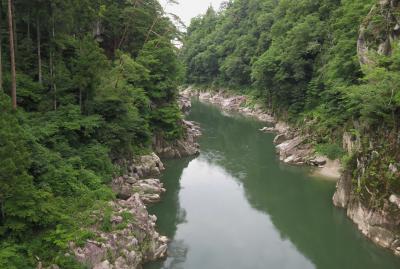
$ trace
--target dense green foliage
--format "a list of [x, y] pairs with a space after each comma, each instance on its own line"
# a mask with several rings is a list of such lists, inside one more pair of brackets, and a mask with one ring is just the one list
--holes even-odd
[[[335, 157], [340, 157], [344, 153], [340, 150], [343, 132], [355, 133], [354, 140], [362, 140], [360, 149], [355, 153], [360, 161], [365, 163], [365, 169], [354, 170], [354, 179], [364, 178], [358, 186], [360, 192], [371, 196], [387, 198], [390, 193], [400, 193], [398, 173], [391, 176], [385, 175], [389, 164], [400, 164], [400, 157], [396, 152], [399, 148], [400, 89], [398, 40], [394, 42], [386, 53], [376, 53], [380, 44], [385, 44], [398, 33], [391, 32], [397, 22], [392, 18], [398, 16], [398, 4], [384, 8], [378, 6], [370, 13], [372, 7], [380, 3], [375, 0], [234, 0], [228, 2], [217, 12], [211, 8], [202, 16], [193, 19], [187, 33], [182, 54], [187, 70], [187, 82], [193, 84], [204, 84], [210, 86], [236, 89], [246, 94], [253, 95], [260, 100], [277, 116], [296, 123], [313, 137], [317, 145], [317, 151]], [[361, 66], [357, 51], [357, 43], [361, 24], [365, 29], [364, 40], [371, 49], [368, 56], [373, 64]], [[370, 158], [372, 144], [386, 157], [381, 157], [379, 165]], [[394, 149], [381, 151], [382, 147]]]
[[[14, 15], [17, 71], [17, 91], [18, 111], [12, 110], [9, 92], [11, 82], [6, 9], [2, 8], [0, 24], [3, 80], [0, 97], [0, 268], [34, 268], [38, 258], [46, 264], [56, 263], [63, 268], [80, 268], [72, 259], [64, 255], [70, 241], [80, 242], [92, 235], [83, 229], [93, 207], [113, 198], [113, 194], [107, 184], [122, 170], [115, 164], [122, 159], [131, 159], [134, 155], [150, 150], [153, 135], [160, 135], [169, 140], [178, 139], [182, 134], [180, 123], [181, 116], [177, 103], [177, 88], [182, 72], [177, 56], [177, 50], [170, 42], [180, 35], [161, 7], [157, 0], [131, 1], [92, 0], [82, 1], [69, 0], [65, 1], [54, 0], [14, 1]], [[1, 1], [2, 7], [7, 7], [7, 1]]]

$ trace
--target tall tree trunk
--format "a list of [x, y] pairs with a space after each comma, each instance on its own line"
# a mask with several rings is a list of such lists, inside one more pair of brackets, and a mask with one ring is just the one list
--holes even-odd
[[83, 88], [79, 87], [79, 105], [81, 114], [83, 114], [83, 103], [81, 102], [83, 102], [82, 98], [83, 100], [82, 95], [82, 89]]
[[41, 85], [42, 83], [42, 67], [41, 50], [41, 41], [40, 24], [39, 15], [37, 15], [37, 35], [37, 48], [38, 66], [38, 80]]
[[0, 223], [4, 223], [5, 219], [5, 216], [4, 203], [2, 198], [0, 201], [1, 220]]
[[146, 38], [144, 44], [145, 45], [148, 41], [152, 32], [153, 32], [153, 30], [157, 23], [159, 19], [158, 15], [153, 21], [151, 26], [147, 33]]
[[[83, 96], [82, 89], [82, 85], [79, 85], [79, 105], [81, 114], [83, 114], [83, 99], [82, 94]], [[81, 56], [82, 54], [82, 41], [80, 41], [79, 52]]]
[[16, 52], [18, 44], [17, 43], [18, 40], [17, 39], [16, 25], [15, 12], [15, 8], [13, 2], [13, 0], [11, 0], [12, 4], [11, 8], [12, 14], [13, 31], [14, 37], [14, 54], [18, 54]]
[[56, 85], [54, 79], [55, 81], [54, 68], [53, 53], [54, 52], [50, 51], [49, 59], [50, 75], [50, 82], [51, 88], [53, 92], [53, 109], [56, 110], [57, 110], [57, 94]]
[[13, 109], [16, 110], [17, 106], [16, 87], [16, 73], [15, 58], [14, 37], [13, 21], [12, 6], [12, 0], [8, 0], [8, 16], [9, 34], [10, 50], [11, 70], [11, 82], [12, 86], [11, 90], [12, 102]]
[[31, 40], [31, 29], [30, 18], [30, 14], [28, 14], [27, 29], [27, 34], [28, 40]]
[[[124, 29], [123, 34], [120, 41], [117, 49], [120, 49], [123, 44], [124, 43], [127, 36], [127, 33], [129, 25], [127, 24], [125, 24], [125, 28]], [[137, 0], [133, 3], [133, 7], [134, 11], [136, 9], [137, 5], [139, 2], [139, 0]]]
[[3, 10], [2, 1], [0, 1], [0, 91], [4, 90], [3, 89], [3, 77], [2, 60], [2, 12]]
[[[54, 63], [55, 59], [54, 50], [54, 46], [53, 44], [52, 47], [50, 55], [51, 65], [50, 63], [52, 81], [53, 95], [53, 106], [54, 110], [57, 110], [57, 88], [55, 80], [56, 78], [55, 69], [55, 65]], [[52, 12], [52, 42], [54, 45], [55, 39], [55, 20], [53, 10]]]

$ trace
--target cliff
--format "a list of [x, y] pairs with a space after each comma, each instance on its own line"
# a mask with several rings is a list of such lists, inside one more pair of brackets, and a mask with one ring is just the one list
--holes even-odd
[[[362, 233], [377, 244], [393, 251], [396, 255], [400, 255], [400, 199], [399, 194], [400, 190], [398, 183], [400, 177], [399, 134], [397, 127], [382, 124], [380, 128], [373, 128], [362, 122], [354, 121], [351, 128], [346, 128], [351, 131], [345, 132], [343, 136], [343, 146], [349, 157], [347, 161], [346, 168], [337, 184], [337, 189], [333, 199], [335, 205], [346, 209], [348, 217], [353, 220]], [[400, 33], [400, 18], [399, 13], [400, 9], [399, 0], [380, 0], [371, 10], [361, 26], [358, 41], [357, 50], [361, 66], [365, 68], [377, 66], [377, 56], [390, 56], [394, 48], [397, 44]]]

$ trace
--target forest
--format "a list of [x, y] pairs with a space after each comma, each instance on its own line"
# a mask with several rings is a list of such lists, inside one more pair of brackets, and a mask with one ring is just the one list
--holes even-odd
[[80, 242], [91, 236], [79, 228], [90, 220], [89, 211], [115, 196], [108, 185], [114, 175], [120, 175], [124, 168], [118, 165], [119, 161], [150, 151], [152, 137], [156, 134], [163, 136], [166, 140], [173, 140], [182, 136], [181, 115], [176, 101], [178, 84], [184, 73], [177, 57], [177, 50], [171, 41], [182, 37], [172, 20], [168, 18], [157, 0], [116, 1], [110, 0], [28, 0], [0, 1], [0, 42], [1, 61], [0, 70], [0, 223], [0, 268], [35, 268], [39, 259], [55, 263], [64, 268], [81, 268], [72, 257], [67, 257], [62, 254], [71, 240]]
[[[347, 173], [352, 175], [355, 193], [371, 208], [382, 208], [391, 193], [400, 193], [400, 178], [393, 165], [400, 161], [400, 135], [399, 131], [400, 109], [400, 49], [397, 41], [399, 2], [393, 1], [357, 0], [261, 0], [238, 0], [224, 3], [218, 11], [210, 7], [205, 15], [193, 19], [188, 31], [181, 57], [185, 63], [187, 83], [209, 88], [232, 90], [262, 101], [275, 116], [296, 126], [309, 136], [318, 151], [333, 158], [341, 158]], [[348, 153], [342, 150], [342, 140], [345, 133], [350, 134], [352, 141], [359, 144], [358, 149]]]
[[[125, 174], [124, 160], [152, 152], [153, 138], [157, 136], [171, 142], [184, 137], [183, 117], [177, 102], [180, 85], [190, 85], [210, 89], [224, 89], [246, 95], [262, 103], [276, 118], [288, 122], [309, 136], [317, 151], [334, 159], [341, 159], [345, 172], [351, 175], [355, 195], [370, 208], [385, 208], [389, 195], [400, 192], [400, 165], [400, 48], [397, 39], [400, 34], [398, 20], [400, 6], [397, 0], [386, 1], [392, 6], [380, 6], [377, 0], [233, 0], [224, 2], [219, 9], [209, 8], [206, 13], [193, 19], [185, 32], [181, 31], [179, 18], [168, 14], [157, 0], [0, 0], [0, 268], [35, 268], [39, 260], [68, 269], [86, 268], [73, 257], [65, 254], [71, 241], [82, 244], [94, 235], [81, 227], [89, 225], [92, 212], [116, 197], [109, 185], [114, 177]], [[342, 144], [344, 134], [349, 134], [358, 148], [351, 152], [344, 152]]]

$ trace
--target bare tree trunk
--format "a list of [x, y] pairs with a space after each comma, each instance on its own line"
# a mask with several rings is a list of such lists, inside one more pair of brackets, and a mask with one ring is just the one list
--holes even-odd
[[148, 30], [144, 44], [145, 45], [148, 41], [152, 32], [153, 32], [153, 30], [157, 23], [159, 19], [158, 15], [153, 21], [153, 22], [149, 30]]
[[83, 88], [79, 87], [79, 105], [81, 113], [82, 115], [83, 111], [83, 108], [82, 105], [83, 107], [82, 98], [83, 100], [82, 95], [82, 89]]
[[12, 90], [11, 88], [12, 104], [13, 108], [15, 111], [17, 107], [16, 86], [16, 69], [15, 58], [14, 37], [13, 21], [12, 6], [12, 0], [8, 0], [8, 16], [9, 34], [10, 50], [11, 70], [11, 78]]
[[2, 60], [2, 12], [3, 10], [2, 1], [0, 1], [0, 91], [4, 90], [3, 89], [3, 77]]
[[27, 28], [27, 35], [29, 41], [31, 38], [31, 29], [30, 18], [30, 14], [28, 15]]
[[54, 52], [50, 51], [49, 59], [50, 75], [50, 82], [51, 88], [53, 92], [53, 109], [56, 110], [57, 110], [57, 91], [56, 89], [54, 79], [55, 81], [54, 71], [53, 54], [53, 53]]
[[0, 223], [4, 223], [5, 219], [4, 203], [3, 200], [0, 200], [0, 207], [1, 215], [1, 219]]
[[42, 83], [42, 67], [41, 50], [41, 41], [40, 24], [39, 15], [37, 15], [37, 35], [37, 47], [38, 65], [38, 80], [41, 85]]
[[[127, 24], [125, 24], [125, 28], [124, 29], [123, 34], [119, 43], [118, 48], [119, 50], [123, 44], [124, 43], [127, 36], [127, 33], [129, 25]], [[136, 0], [133, 4], [133, 9], [136, 9], [137, 5], [139, 2], [139, 0]]]
[[[56, 76], [55, 74], [55, 70], [54, 59], [53, 60], [54, 55], [54, 51], [52, 53], [51, 51], [51, 73], [52, 79], [53, 95], [54, 99], [53, 102], [54, 110], [57, 110], [57, 88], [55, 80]], [[55, 21], [54, 14], [52, 14], [52, 39], [54, 43], [55, 37]], [[54, 49], [54, 47], [53, 46], [53, 51]]]
[[[79, 85], [79, 105], [81, 114], [83, 114], [83, 98], [82, 87], [83, 86]], [[82, 41], [80, 41], [79, 50], [80, 55], [82, 55]]]
[[12, 3], [12, 7], [11, 5], [12, 17], [13, 28], [14, 42], [14, 52], [15, 56], [17, 54], [16, 52], [18, 44], [17, 43], [18, 40], [17, 39], [16, 25], [15, 14], [15, 10], [13, 2], [13, 0], [11, 1]]

